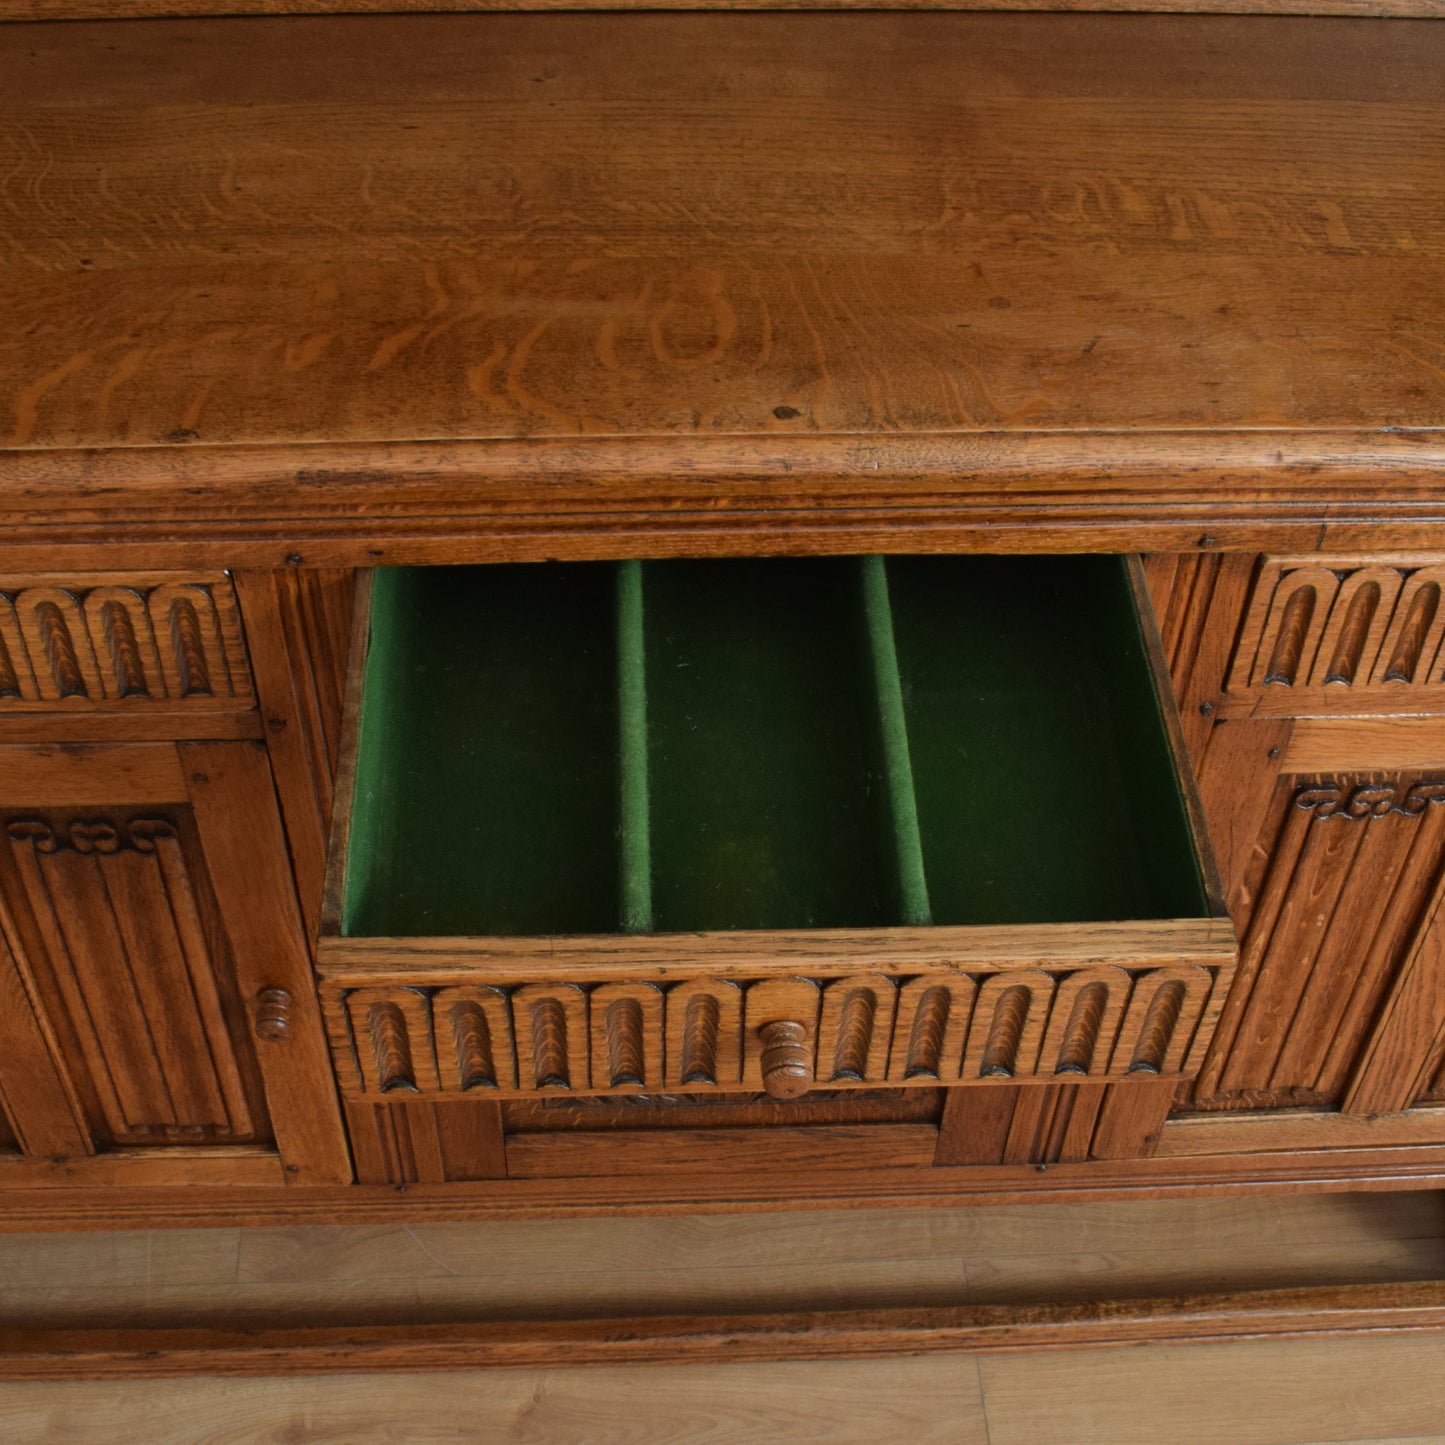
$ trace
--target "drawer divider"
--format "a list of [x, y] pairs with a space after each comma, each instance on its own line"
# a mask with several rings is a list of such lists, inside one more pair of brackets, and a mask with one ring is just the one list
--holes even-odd
[[861, 558], [868, 637], [883, 749], [885, 776], [903, 923], [909, 926], [926, 926], [932, 923], [908, 735], [885, 558], [878, 555]]
[[621, 925], [626, 933], [646, 933], [653, 929], [644, 600], [642, 563], [634, 559], [620, 562], [617, 575], [617, 620]]

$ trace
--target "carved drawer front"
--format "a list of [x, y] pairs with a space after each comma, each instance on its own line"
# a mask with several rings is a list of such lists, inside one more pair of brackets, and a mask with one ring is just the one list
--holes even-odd
[[247, 710], [254, 706], [254, 695], [234, 592], [229, 577], [219, 573], [201, 577], [96, 575], [62, 580], [0, 576], [0, 714], [83, 709]]
[[964, 1083], [1148, 1079], [1183, 1076], [1196, 1067], [1221, 1000], [1216, 970], [1194, 964], [1135, 969], [1097, 965], [1068, 971], [1022, 967], [993, 973], [859, 974], [836, 977], [694, 978], [665, 983], [492, 983], [361, 984], [328, 979], [322, 1001], [338, 1077], [346, 1095], [362, 1099], [765, 1093], [787, 1099], [813, 1089], [933, 1088]]
[[1263, 557], [1246, 605], [1240, 637], [1229, 670], [1219, 715], [1291, 717], [1333, 713], [1445, 711], [1445, 598], [1445, 557], [1347, 558]]
[[1235, 957], [1234, 935], [1219, 900], [1136, 567], [1115, 558], [846, 558], [817, 560], [410, 569], [378, 573], [358, 627], [319, 965], [331, 1049], [342, 1090], [353, 1098], [740, 1093], [787, 1099], [818, 1090], [932, 1087], [1044, 1078], [1151, 1079], [1188, 1074], [1207, 1044]]

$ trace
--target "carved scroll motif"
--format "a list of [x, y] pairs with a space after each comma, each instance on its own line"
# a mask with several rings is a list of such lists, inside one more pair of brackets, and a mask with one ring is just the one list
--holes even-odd
[[1429, 779], [1410, 783], [1395, 782], [1329, 782], [1307, 785], [1296, 790], [1293, 806], [1322, 820], [1337, 817], [1359, 822], [1393, 813], [1406, 816], [1420, 816], [1431, 806], [1445, 803], [1445, 780]]

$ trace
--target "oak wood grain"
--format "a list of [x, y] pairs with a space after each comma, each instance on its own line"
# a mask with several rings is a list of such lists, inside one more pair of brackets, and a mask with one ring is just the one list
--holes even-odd
[[1165, 960], [1226, 968], [1236, 951], [1232, 925], [1225, 919], [1175, 919], [1122, 923], [949, 926], [873, 929], [760, 930], [732, 933], [480, 938], [322, 938], [317, 965], [323, 978], [352, 986], [380, 983], [403, 966], [418, 987], [464, 981], [483, 969], [491, 979], [510, 985], [546, 980], [586, 984], [600, 975], [669, 982], [709, 973], [722, 955], [750, 977], [809, 975], [833, 979], [872, 969], [944, 977], [963, 971], [1024, 971], [1032, 964], [1073, 968], [1119, 961], [1140, 969]]
[[[675, 0], [559, 0], [227, 0], [221, 5], [215, 0], [5, 0], [0, 9], [0, 23], [10, 21], [254, 15], [437, 13], [568, 10], [749, 10], [872, 9], [949, 10], [961, 8], [955, 0], [845, 0]], [[1440, 0], [970, 0], [968, 10], [1047, 11], [1110, 11], [1158, 13], [1290, 14], [1436, 17], [1441, 14]]]
[[[598, 1177], [582, 1192], [575, 1177], [496, 1180], [409, 1186], [401, 1192], [393, 1184], [306, 1188], [263, 1187], [262, 1171], [277, 1172], [275, 1155], [257, 1155], [245, 1190], [170, 1187], [156, 1160], [144, 1158], [139, 1169], [90, 1174], [71, 1165], [55, 1166], [56, 1175], [87, 1185], [83, 1190], [29, 1186], [20, 1160], [0, 1158], [0, 1169], [14, 1169], [15, 1187], [6, 1190], [4, 1227], [16, 1231], [110, 1228], [188, 1228], [259, 1224], [376, 1223], [686, 1212], [696, 1214], [796, 1209], [808, 1205], [902, 1208], [949, 1203], [1099, 1202], [1129, 1199], [1244, 1196], [1264, 1193], [1413, 1191], [1445, 1189], [1445, 1150], [1434, 1127], [1427, 1124], [1421, 1144], [1390, 1137], [1379, 1146], [1302, 1148], [1287, 1132], [1281, 1146], [1210, 1154], [1205, 1147], [1189, 1157], [1060, 1163], [1051, 1167], [983, 1165], [835, 1170], [778, 1176], [738, 1170], [724, 1178], [705, 1168], [648, 1179], [642, 1175]], [[209, 1177], [224, 1184], [217, 1169]]]
[[0, 793], [6, 806], [100, 807], [186, 802], [188, 789], [173, 744], [71, 744], [48, 741], [27, 746], [0, 747]]
[[0, 344], [0, 404], [11, 430], [0, 468], [7, 558], [210, 556], [265, 565], [443, 558], [839, 549], [978, 547], [1181, 547], [1402, 545], [1439, 532], [1440, 410], [1434, 197], [1442, 186], [1441, 33], [1424, 22], [920, 13], [303, 17], [4, 28], [4, 130], [18, 148], [5, 185], [17, 218], [0, 288], [16, 321]]
[[199, 1374], [230, 1376], [382, 1371], [404, 1372], [523, 1367], [647, 1364], [706, 1360], [712, 1363], [1052, 1350], [1265, 1336], [1339, 1338], [1382, 1331], [1435, 1335], [1445, 1331], [1445, 1285], [1433, 1281], [1075, 1304], [1000, 1305], [703, 1317], [679, 1315], [608, 1319], [277, 1330], [236, 1329], [0, 1330], [0, 1378], [19, 1380], [132, 1377]]
[[355, 584], [349, 570], [291, 569], [282, 571], [237, 573], [233, 579], [242, 611], [270, 757], [308, 933], [313, 938], [319, 927], [333, 784], [339, 760], [342, 706]]
[[199, 1430], [261, 1440], [284, 1439], [297, 1433], [374, 1445], [399, 1438], [430, 1441], [476, 1437], [477, 1422], [495, 1445], [540, 1441], [624, 1439], [637, 1445], [663, 1445], [700, 1434], [713, 1445], [746, 1445], [780, 1431], [798, 1445], [871, 1445], [879, 1439], [904, 1438], [922, 1445], [988, 1445], [975, 1369], [944, 1359], [862, 1361], [841, 1371], [832, 1362], [665, 1367], [451, 1374], [405, 1377], [382, 1373], [337, 1379], [169, 1380], [14, 1384], [0, 1391], [0, 1422], [14, 1439], [65, 1438], [70, 1445], [101, 1445], [120, 1436], [142, 1435], [154, 1445], [194, 1445]]
[[[34, 183], [46, 205], [21, 204], [4, 277], [14, 313], [3, 366], [13, 447], [539, 436], [1279, 426], [1437, 426], [1441, 395], [1429, 348], [1436, 303], [1428, 195], [1441, 181], [1440, 35], [1428, 24], [1334, 26], [1217, 18], [938, 15], [611, 15], [345, 18], [78, 25], [0, 33], [7, 56], [6, 117], [26, 140], [5, 186], [18, 201]], [[1415, 302], [1408, 324], [1390, 319], [1402, 294]]]
[[238, 982], [250, 1006], [263, 990], [283, 986], [292, 997], [291, 1018], [283, 1041], [257, 1040], [257, 1056], [278, 1144], [289, 1180], [302, 1184], [343, 1183], [352, 1179], [352, 1168], [311, 976], [310, 963], [266, 756], [257, 745], [248, 743], [182, 743], [177, 750], [189, 781], [196, 821], [233, 948]]
[[1124, 1355], [1088, 1352], [1047, 1358], [981, 1361], [981, 1373], [990, 1404], [992, 1445], [1030, 1445], [1038, 1439], [1075, 1440], [1095, 1445], [1146, 1445], [1159, 1437], [1161, 1422], [1178, 1445], [1208, 1445], [1224, 1439], [1242, 1445], [1291, 1445], [1303, 1441], [1372, 1440], [1383, 1435], [1437, 1441], [1441, 1389], [1430, 1365], [1440, 1346], [1434, 1337], [1384, 1334], [1351, 1342], [1330, 1340], [1242, 1343], [1151, 1351], [1147, 1369], [1131, 1370]]
[[665, 1176], [700, 1172], [759, 1171], [775, 1175], [782, 1181], [804, 1175], [870, 1167], [916, 1169], [932, 1162], [939, 1132], [930, 1125], [896, 1123], [884, 1125], [817, 1125], [805, 1128], [777, 1126], [771, 1128], [586, 1132], [513, 1134], [506, 1139], [507, 1174], [513, 1179], [619, 1176]]
[[1338, 719], [1306, 718], [1293, 723], [1280, 762], [1280, 772], [1304, 775], [1310, 774], [1445, 769], [1445, 719], [1434, 717], [1394, 717], [1355, 716]]
[[1296, 1110], [1250, 1112], [1224, 1116], [1195, 1114], [1172, 1117], [1162, 1129], [1155, 1155], [1174, 1158], [1197, 1153], [1242, 1153], [1293, 1148], [1304, 1150], [1346, 1149], [1398, 1142], [1424, 1143], [1445, 1140], [1445, 1109], [1421, 1107], [1400, 1113], [1371, 1117], [1334, 1112]]

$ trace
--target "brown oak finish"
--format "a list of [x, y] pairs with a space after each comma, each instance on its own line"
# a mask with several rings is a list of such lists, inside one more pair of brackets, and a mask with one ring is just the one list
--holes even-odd
[[326, 843], [332, 812], [332, 786], [339, 760], [346, 662], [351, 635], [355, 580], [348, 570], [292, 569], [274, 572], [238, 572], [233, 581], [242, 602], [271, 763], [276, 782], [308, 934], [313, 937], [318, 929], [326, 860]]
[[[32, 210], [25, 201], [0, 290], [19, 322], [0, 345], [0, 387], [13, 435], [0, 467], [5, 557], [213, 559], [221, 565], [760, 551], [980, 548], [1377, 548], [1439, 538], [1441, 390], [1429, 343], [1436, 294], [1428, 198], [1441, 187], [1440, 33], [1423, 21], [1379, 24], [1196, 16], [698, 15], [333, 17], [6, 28], [7, 133], [30, 138], [8, 183], [22, 199], [33, 165], [64, 206]], [[778, 135], [809, 136], [805, 162]]]
[[220, 7], [215, 0], [5, 0], [0, 9], [0, 22], [20, 21], [242, 15], [441, 13], [512, 11], [651, 10], [844, 10], [853, 8], [923, 10], [1087, 11], [1098, 10], [1158, 13], [1280, 14], [1355, 16], [1439, 17], [1443, 12], [1439, 0], [1065, 0], [971, 0], [966, 7], [953, 0], [798, 0], [667, 0], [509, 0], [228, 0]]
[[[1216, 565], [1151, 562], [1153, 585], [1168, 596], [1164, 623], [1187, 712], [1197, 713], [1203, 803], [1223, 862], [1234, 919], [1244, 932], [1240, 969], [1208, 1059], [1187, 1098], [1193, 1107], [1237, 1109], [1331, 1105], [1362, 1114], [1396, 1112], [1429, 1095], [1441, 1025], [1433, 967], [1438, 926], [1433, 923], [1445, 846], [1432, 798], [1442, 752], [1442, 723], [1432, 716], [1379, 717], [1371, 712], [1432, 713], [1441, 615], [1439, 557], [1428, 554], [1225, 560]], [[1218, 638], [1201, 670], [1199, 637]]]
[[[277, 1188], [277, 1155], [230, 1144], [177, 1156], [170, 1176], [119, 1152], [43, 1163], [38, 1142], [81, 1135], [89, 1100], [38, 1068], [1, 1081], [7, 1222], [345, 1216], [781, 1205], [809, 1198], [914, 1200], [1270, 1187], [1427, 1187], [1445, 1178], [1438, 1110], [1376, 1123], [1328, 1111], [1401, 1109], [1440, 1090], [1438, 902], [1442, 768], [1433, 648], [1445, 615], [1410, 612], [1445, 544], [1436, 198], [1445, 188], [1445, 30], [1411, 23], [936, 14], [384, 17], [3, 27], [0, 131], [17, 149], [0, 187], [16, 218], [0, 256], [0, 399], [0, 560], [38, 586], [95, 586], [100, 572], [234, 574], [256, 692], [216, 709], [215, 736], [115, 700], [113, 725], [61, 697], [71, 733], [1, 719], [0, 802], [44, 771], [49, 809], [185, 806], [230, 945], [281, 1157], [308, 1190]], [[707, 1127], [670, 1101], [681, 1028], [656, 1000], [660, 985], [703, 986], [719, 965], [707, 940], [425, 941], [324, 940], [310, 972], [335, 771], [351, 567], [514, 557], [1175, 548], [1148, 564], [1183, 718], [1247, 956], [1194, 1105], [1222, 1116], [1167, 1119], [1187, 1054], [1151, 1078], [1017, 1081], [893, 1100], [884, 1043], [850, 1035], [830, 986], [902, 968], [932, 978], [1048, 972], [1059, 1003], [1082, 971], [1126, 956], [1141, 972], [1181, 956], [1224, 968], [1228, 927], [767, 937], [741, 966], [790, 998], [736, 1023], [744, 1074], [724, 1082]], [[49, 1036], [9, 932], [12, 1056], [65, 1061], [73, 1040]], [[475, 1023], [497, 1019], [496, 982], [529, 1017], [488, 1088]], [[763, 1126], [758, 1094], [811, 1073], [833, 1096]], [[1041, 1012], [1009, 1039], [1052, 1066], [1072, 1047]], [[601, 1123], [577, 1081], [633, 1097], [636, 1124]], [[1169, 1057], [1171, 1037], [1140, 1016], [1128, 1047]], [[948, 1042], [984, 1073], [993, 1028]], [[1281, 590], [1303, 580], [1319, 588], [1305, 621]], [[325, 1007], [347, 1102], [340, 1105], [319, 1019]], [[769, 1068], [761, 1030], [800, 1030]], [[1382, 600], [1367, 618], [1350, 601], [1375, 584]], [[436, 1018], [461, 1032], [432, 1052]]]
[[286, 852], [265, 752], [256, 745], [184, 743], [177, 749], [189, 780], [199, 830], [212, 871], [217, 896], [228, 917], [239, 983], [253, 1011], [266, 992], [281, 987], [291, 995], [284, 1038], [257, 1040], [278, 1143], [290, 1178], [299, 1184], [343, 1183], [352, 1179], [351, 1162], [334, 1089], [294, 885], [285, 868]]
[[225, 1377], [373, 1371], [399, 1372], [663, 1363], [705, 1359], [713, 1363], [1113, 1347], [1166, 1342], [1203, 1342], [1249, 1337], [1342, 1337], [1384, 1330], [1437, 1334], [1445, 1330], [1445, 1285], [1433, 1281], [1060, 1305], [995, 1305], [710, 1317], [652, 1316], [605, 1320], [511, 1321], [503, 1323], [246, 1330], [136, 1328], [101, 1330], [0, 1330], [0, 1380], [125, 1378], [203, 1374]]
[[[425, 1184], [404, 1179], [334, 1188], [264, 1187], [279, 1171], [274, 1155], [262, 1154], [195, 1171], [197, 1180], [246, 1188], [171, 1188], [157, 1179], [152, 1163], [100, 1172], [87, 1161], [54, 1172], [85, 1189], [43, 1187], [32, 1170], [4, 1192], [6, 1230], [174, 1227], [537, 1218], [606, 1213], [710, 1213], [801, 1208], [810, 1203], [896, 1208], [969, 1203], [1022, 1204], [1047, 1199], [1070, 1202], [1284, 1192], [1416, 1191], [1445, 1189], [1445, 1144], [1404, 1141], [1385, 1130], [1378, 1145], [1346, 1140], [1324, 1127], [1308, 1142], [1299, 1120], [1285, 1119], [1277, 1144], [1261, 1138], [1239, 1147], [1240, 1116], [1222, 1116], [1219, 1153], [1210, 1152], [1189, 1119], [1168, 1122], [1164, 1134], [1189, 1125], [1189, 1154], [1081, 1163], [899, 1168], [819, 1168], [782, 1177], [760, 1169], [756, 1144], [750, 1157], [756, 1172], [666, 1171], [660, 1178], [627, 1173], [580, 1182], [578, 1177], [480, 1180]], [[1439, 1137], [1438, 1122], [1423, 1127], [1419, 1137]], [[1263, 1134], [1278, 1121], [1260, 1114]]]
[[507, 1164], [501, 1112], [497, 1105], [474, 1100], [462, 1105], [377, 1104], [346, 1100], [344, 1110], [359, 1184], [388, 1184], [402, 1189], [413, 1183], [431, 1183], [507, 1177]]
[[[188, 1146], [204, 1164], [207, 1149], [241, 1150], [241, 1173], [216, 1172], [213, 1183], [305, 1177], [339, 1183], [350, 1178], [304, 947], [297, 932], [287, 963], [286, 915], [276, 902], [292, 895], [265, 754], [255, 743], [0, 748], [4, 846], [0, 853], [0, 929], [9, 998], [0, 1086], [22, 1156], [13, 1163], [15, 1188], [107, 1186], [127, 1154], [126, 1177], [137, 1183], [173, 1183], [188, 1178]], [[284, 1041], [250, 1040], [258, 977], [293, 993]], [[307, 1029], [322, 1072], [308, 1081], [296, 1065], [308, 1052]]]

